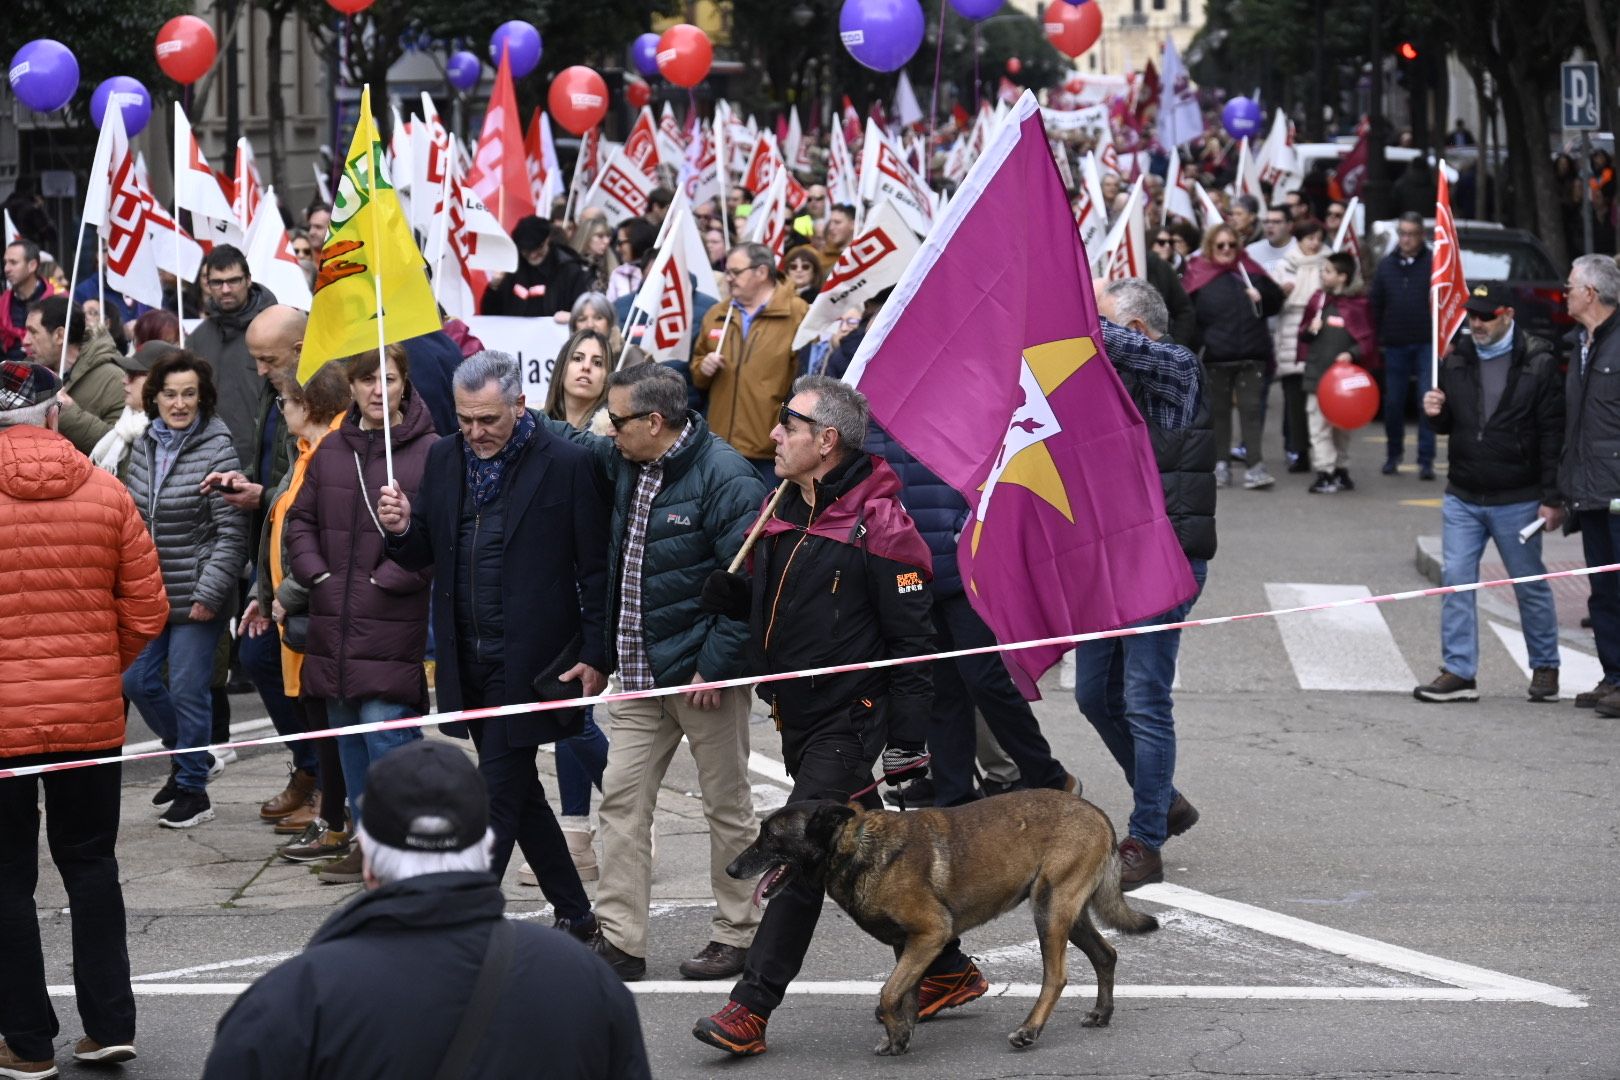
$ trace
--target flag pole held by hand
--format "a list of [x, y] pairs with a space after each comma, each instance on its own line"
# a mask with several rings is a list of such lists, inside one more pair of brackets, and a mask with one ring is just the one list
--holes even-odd
[[735, 574], [739, 572], [766, 525], [773, 516], [791, 481], [783, 480], [766, 505], [728, 568], [728, 573]]

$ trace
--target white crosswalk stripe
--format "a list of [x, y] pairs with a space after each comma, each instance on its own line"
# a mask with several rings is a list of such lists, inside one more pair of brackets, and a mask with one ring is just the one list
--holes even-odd
[[[1595, 656], [1560, 644], [1560, 699], [1573, 699], [1577, 693], [1590, 689], [1603, 679], [1604, 672], [1601, 664]], [[1531, 673], [1527, 648], [1521, 631], [1517, 628], [1492, 620], [1489, 625], [1527, 679]]]
[[[1377, 691], [1409, 692], [1417, 681], [1400, 650], [1382, 612], [1373, 604], [1277, 618], [1276, 622], [1301, 690]], [[1371, 591], [1364, 585], [1292, 583], [1266, 583], [1265, 590], [1270, 608], [1289, 608], [1371, 596]]]

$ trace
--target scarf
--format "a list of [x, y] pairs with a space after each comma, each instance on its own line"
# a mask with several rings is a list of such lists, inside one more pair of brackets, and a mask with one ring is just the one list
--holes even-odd
[[1475, 343], [1476, 352], [1480, 360], [1487, 361], [1496, 359], [1510, 352], [1513, 348], [1515, 327], [1511, 325], [1499, 341], [1488, 346]]
[[161, 491], [163, 484], [189, 436], [199, 430], [203, 422], [201, 412], [188, 428], [177, 431], [171, 428], [160, 418], [152, 420], [147, 431], [158, 446], [156, 458], [156, 474], [152, 479], [152, 492]]
[[1184, 290], [1190, 295], [1221, 276], [1230, 274], [1241, 279], [1240, 267], [1247, 271], [1251, 280], [1269, 277], [1265, 270], [1245, 251], [1240, 250], [1234, 263], [1221, 265], [1198, 254], [1188, 260], [1182, 281]]
[[90, 455], [92, 462], [105, 471], [117, 476], [130, 447], [146, 432], [150, 420], [145, 413], [126, 406], [118, 421], [97, 442]]
[[532, 438], [537, 427], [534, 415], [526, 409], [520, 413], [511, 437], [503, 448], [489, 459], [479, 459], [469, 444], [463, 442], [467, 490], [475, 508], [480, 508], [488, 504], [498, 496], [504, 477], [505, 470]]

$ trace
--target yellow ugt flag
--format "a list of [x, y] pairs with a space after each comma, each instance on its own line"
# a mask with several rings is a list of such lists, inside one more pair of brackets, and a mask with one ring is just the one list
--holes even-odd
[[384, 150], [373, 122], [368, 85], [362, 93], [359, 118], [332, 209], [330, 231], [322, 250], [310, 316], [301, 353], [298, 378], [305, 383], [324, 363], [442, 329], [425, 265], [386, 170]]

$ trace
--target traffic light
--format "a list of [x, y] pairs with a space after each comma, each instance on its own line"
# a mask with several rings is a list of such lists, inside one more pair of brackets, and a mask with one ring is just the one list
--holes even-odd
[[1417, 60], [1419, 53], [1417, 47], [1410, 41], [1404, 41], [1397, 47], [1397, 53], [1402, 60], [1409, 62]]

